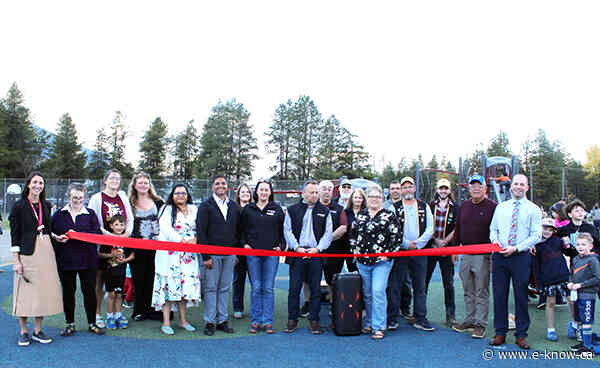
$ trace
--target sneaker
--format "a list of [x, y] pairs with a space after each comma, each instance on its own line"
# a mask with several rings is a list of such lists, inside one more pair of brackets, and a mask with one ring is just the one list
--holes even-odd
[[299, 315], [300, 317], [305, 318], [310, 314], [309, 307], [309, 303], [303, 303], [305, 304], [301, 307]]
[[205, 325], [204, 334], [208, 336], [212, 336], [215, 334], [216, 328], [215, 324], [209, 323], [208, 323]]
[[229, 326], [227, 321], [225, 321], [221, 323], [216, 325], [216, 330], [217, 330], [230, 334], [234, 333], [234, 329]]
[[106, 326], [106, 324], [103, 317], [100, 315], [96, 315], [96, 321], [95, 325], [100, 328], [105, 328]]
[[457, 323], [457, 322], [454, 317], [450, 316], [447, 316], [446, 319], [446, 325], [447, 327], [451, 327], [455, 324]]
[[404, 318], [408, 320], [412, 318], [414, 318], [412, 314], [410, 314], [409, 310], [402, 310], [400, 313], [400, 315]]
[[123, 301], [122, 306], [122, 307], [126, 309], [131, 309], [133, 307], [133, 303], [129, 303], [129, 302]]
[[108, 317], [106, 323], [106, 328], [108, 328], [110, 330], [116, 330], [118, 327], [114, 318], [112, 318]]
[[567, 335], [569, 339], [576, 339], [577, 328], [576, 327], [572, 321], [571, 320], [568, 324], [568, 326]]
[[319, 324], [318, 321], [311, 321], [311, 325], [309, 328], [310, 332], [314, 335], [318, 335], [323, 334], [324, 331]]
[[421, 322], [417, 322], [413, 324], [413, 327], [417, 329], [429, 332], [433, 332], [435, 329], [434, 327], [430, 325], [430, 323], [426, 320], [425, 320]]
[[28, 333], [21, 333], [23, 334], [19, 334], [18, 343], [19, 346], [29, 346], [31, 342], [31, 338]]
[[452, 325], [452, 330], [456, 331], [457, 332], [473, 331], [477, 326], [471, 323], [464, 322], [460, 324], [457, 324], [459, 323]]
[[576, 354], [585, 358], [590, 357], [590, 358], [594, 356], [594, 349], [590, 347], [591, 348], [585, 347], [587, 346], [582, 346], [581, 348], [576, 351]]
[[546, 336], [547, 340], [552, 341], [558, 341], [558, 339], [557, 335], [555, 331], [548, 331]]
[[547, 302], [542, 302], [538, 303], [536, 307], [538, 310], [542, 310], [545, 309], [546, 303]]
[[239, 311], [234, 312], [234, 315], [233, 315], [235, 319], [242, 319], [243, 317], [243, 313]]
[[485, 336], [485, 327], [481, 326], [476, 326], [473, 330], [471, 337], [477, 339], [483, 339]]
[[579, 343], [570, 347], [570, 349], [571, 351], [576, 352], [583, 347], [584, 347], [583, 343], [581, 342], [580, 342]]
[[128, 328], [128, 321], [124, 316], [120, 316], [115, 322], [119, 328], [124, 329]]
[[32, 339], [40, 343], [45, 344], [51, 343], [53, 340], [53, 339], [45, 335], [43, 331], [41, 331], [41, 330], [37, 333], [34, 332], [32, 335]]
[[393, 331], [398, 329], [399, 327], [399, 323], [394, 321], [395, 322], [390, 322], [387, 327], [388, 330]]

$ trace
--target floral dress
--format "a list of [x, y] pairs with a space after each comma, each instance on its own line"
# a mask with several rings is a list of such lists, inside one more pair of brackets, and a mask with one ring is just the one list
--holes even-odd
[[[199, 259], [198, 254], [194, 253], [158, 250], [155, 257], [155, 274], [152, 301], [152, 305], [156, 310], [160, 310], [166, 301], [175, 301], [188, 300], [188, 306], [198, 305], [201, 298], [201, 291], [199, 269]], [[182, 212], [178, 211], [173, 225], [172, 221], [172, 207], [168, 206], [164, 208], [160, 217], [160, 229], [159, 240], [175, 242], [179, 242], [183, 239], [195, 237], [197, 207], [188, 203], [188, 215], [184, 216]]]

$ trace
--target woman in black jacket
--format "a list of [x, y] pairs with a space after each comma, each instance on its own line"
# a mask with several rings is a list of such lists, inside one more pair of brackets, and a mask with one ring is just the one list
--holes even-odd
[[[160, 209], [164, 205], [164, 201], [157, 195], [149, 174], [143, 172], [139, 172], [133, 177], [129, 186], [128, 195], [134, 218], [132, 238], [136, 238], [156, 240], [160, 232], [158, 219]], [[155, 273], [155, 251], [149, 250], [135, 249], [135, 259], [130, 263], [135, 297], [134, 307], [132, 315], [135, 321], [140, 321], [147, 318], [162, 320], [162, 313], [152, 311], [151, 305]]]
[[[10, 214], [11, 238], [11, 250], [13, 254], [15, 276], [13, 283], [13, 315], [19, 317], [20, 331], [18, 346], [28, 346], [32, 339], [44, 344], [51, 343], [52, 339], [45, 335], [41, 329], [44, 316], [59, 314], [63, 312], [62, 295], [55, 255], [50, 239], [50, 235], [61, 241], [67, 240], [65, 235], [57, 236], [52, 234], [50, 213], [52, 205], [45, 200], [44, 179], [40, 173], [34, 172], [28, 177], [20, 200], [15, 203]], [[27, 317], [35, 317], [34, 331], [30, 338], [27, 326]]]
[[[273, 192], [271, 183], [267, 181], [259, 181], [255, 189], [254, 196], [255, 202], [247, 205], [242, 212], [240, 227], [241, 244], [248, 249], [280, 250], [284, 243], [283, 229], [284, 215], [282, 207], [273, 201]], [[273, 256], [247, 256], [247, 261], [251, 284], [251, 303], [250, 310], [251, 318], [250, 333], [257, 333], [262, 326], [268, 334], [274, 333], [273, 327], [274, 301], [274, 284], [279, 262], [279, 257]]]

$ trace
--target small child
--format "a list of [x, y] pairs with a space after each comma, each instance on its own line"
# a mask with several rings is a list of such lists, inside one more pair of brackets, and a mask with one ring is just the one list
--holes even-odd
[[[107, 259], [107, 263], [108, 267], [104, 273], [104, 280], [106, 289], [108, 296], [106, 304], [107, 316], [106, 328], [113, 330], [119, 328], [123, 329], [128, 327], [128, 320], [122, 315], [121, 308], [123, 288], [125, 280], [126, 263], [134, 259], [134, 254], [131, 249], [102, 245], [99, 252], [99, 257]], [[113, 235], [120, 236], [124, 234], [126, 226], [124, 217], [121, 215], [115, 215], [108, 221], [108, 226]]]
[[581, 337], [581, 342], [571, 347], [571, 350], [580, 353], [586, 353], [593, 352], [592, 339], [592, 325], [594, 321], [594, 311], [596, 295], [600, 289], [600, 262], [597, 255], [591, 252], [593, 248], [593, 237], [588, 233], [579, 233], [575, 240], [577, 250], [579, 254], [573, 260], [571, 270], [571, 276], [567, 286], [571, 291], [571, 298], [574, 303], [574, 318], [576, 323], [578, 340]]
[[552, 341], [558, 340], [554, 324], [555, 318], [555, 308], [556, 300], [559, 295], [566, 296], [568, 292], [567, 284], [570, 273], [565, 259], [562, 253], [563, 243], [559, 237], [554, 236], [555, 230], [555, 224], [553, 219], [549, 218], [545, 218], [542, 222], [542, 235], [543, 241], [535, 246], [535, 256], [536, 280], [538, 284], [538, 288], [542, 290], [542, 296], [546, 297], [547, 340]]

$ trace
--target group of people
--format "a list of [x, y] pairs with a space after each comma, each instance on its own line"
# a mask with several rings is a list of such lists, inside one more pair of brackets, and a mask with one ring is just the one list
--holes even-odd
[[[362, 332], [383, 340], [385, 332], [399, 328], [398, 317], [403, 315], [417, 330], [435, 331], [427, 318], [427, 291], [436, 264], [441, 265], [447, 325], [457, 332], [470, 331], [473, 338], [484, 338], [488, 320], [490, 272], [492, 276], [495, 335], [489, 344], [503, 345], [508, 329], [508, 301], [510, 282], [514, 288], [517, 346], [528, 350], [527, 333], [529, 322], [527, 292], [533, 258], [537, 277], [550, 308], [556, 296], [576, 289], [580, 297], [573, 304], [572, 336], [583, 340], [578, 349], [587, 349], [593, 318], [587, 313], [600, 286], [598, 259], [590, 249], [599, 247], [597, 232], [579, 221], [581, 202], [569, 207], [569, 222], [563, 227], [550, 229], [539, 208], [527, 200], [528, 178], [517, 174], [510, 183], [511, 199], [498, 204], [487, 198], [485, 178], [476, 174], [469, 178], [468, 188], [471, 198], [458, 207], [452, 197], [451, 183], [445, 178], [438, 181], [433, 202], [428, 204], [417, 199], [414, 179], [408, 177], [390, 183], [390, 199], [384, 202], [384, 191], [377, 185], [370, 186], [366, 192], [342, 180], [339, 198], [333, 198], [333, 182], [308, 180], [302, 187], [302, 200], [284, 210], [274, 200], [272, 184], [261, 179], [253, 190], [246, 185], [238, 187], [236, 201], [228, 199], [228, 182], [221, 174], [212, 179], [212, 195], [198, 206], [194, 205], [191, 192], [185, 184], [174, 185], [165, 203], [156, 193], [149, 175], [141, 172], [133, 177], [127, 193], [120, 190], [121, 175], [112, 169], [104, 177], [104, 190], [93, 195], [85, 208], [85, 186], [73, 183], [67, 190], [69, 204], [50, 216], [50, 204], [45, 201], [44, 178], [39, 172], [31, 174], [10, 216], [15, 275], [13, 315], [20, 317], [19, 345], [26, 346], [33, 340], [48, 344], [53, 340], [41, 331], [43, 316], [65, 312], [66, 326], [60, 334], [67, 336], [75, 332], [74, 317], [76, 275], [80, 278], [89, 331], [101, 335], [104, 329], [128, 328], [129, 322], [120, 309], [126, 264], [130, 264], [135, 295], [132, 319], [162, 318], [161, 332], [172, 336], [171, 316], [173, 309], [179, 312], [179, 327], [188, 331], [197, 330], [186, 318], [186, 308], [204, 301], [204, 334], [211, 336], [218, 332], [233, 333], [228, 314], [230, 285], [234, 284], [234, 318], [242, 318], [245, 274], [249, 276], [251, 289], [249, 333], [273, 333], [274, 285], [280, 257], [220, 255], [163, 250], [156, 251], [93, 245], [66, 237], [67, 230], [193, 244], [295, 252], [303, 255], [286, 258], [289, 265], [288, 321], [283, 332], [294, 333], [300, 316], [308, 315], [312, 335], [324, 333], [319, 321], [321, 302], [320, 284], [323, 273], [328, 286], [343, 267], [361, 274], [365, 312]], [[458, 272], [463, 284], [466, 314], [462, 323], [456, 322], [453, 279], [458, 256], [431, 256], [388, 257], [382, 254], [407, 250], [490, 243], [498, 243], [503, 250], [492, 254], [463, 255]], [[328, 252], [359, 255], [377, 253], [378, 257], [320, 258], [309, 255]], [[108, 292], [105, 321], [101, 309], [102, 294]], [[36, 317], [34, 330], [30, 337], [26, 317]], [[570, 271], [565, 262], [562, 254], [572, 257]], [[549, 340], [555, 326], [549, 316]], [[304, 284], [304, 307], [299, 299]]]

